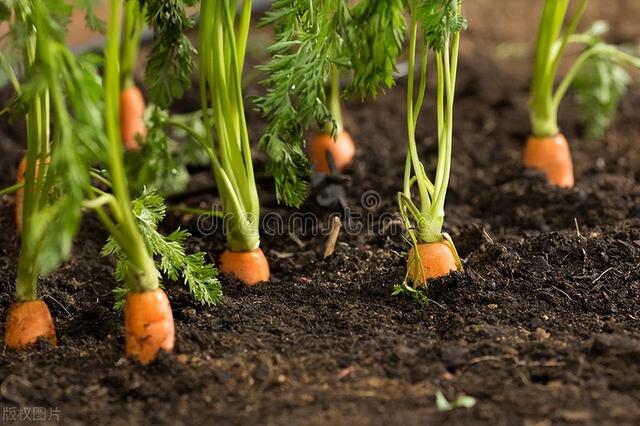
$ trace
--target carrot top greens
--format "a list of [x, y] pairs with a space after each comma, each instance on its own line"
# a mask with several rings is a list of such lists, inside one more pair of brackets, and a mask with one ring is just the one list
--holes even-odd
[[[409, 235], [413, 244], [442, 241], [443, 237], [442, 229], [444, 221], [444, 206], [450, 176], [453, 139], [453, 111], [458, 60], [460, 33], [467, 25], [461, 14], [461, 0], [410, 0], [409, 5], [411, 20], [409, 30], [409, 69], [407, 85], [407, 115], [408, 149], [405, 166], [403, 191], [397, 195], [401, 214], [409, 231]], [[435, 58], [437, 77], [436, 110], [438, 150], [435, 176], [433, 182], [428, 176], [424, 166], [419, 157], [415, 135], [427, 88], [428, 50], [433, 50]], [[416, 58], [418, 51], [421, 57], [418, 88], [414, 85]], [[420, 207], [413, 203], [412, 190], [417, 185]], [[418, 46], [420, 37], [422, 43]]]
[[[36, 299], [37, 277], [52, 270], [69, 256], [73, 239], [78, 229], [84, 192], [89, 183], [89, 171], [85, 165], [95, 157], [104, 138], [101, 111], [102, 107], [100, 83], [95, 74], [96, 57], [91, 55], [77, 57], [72, 54], [65, 42], [66, 29], [61, 23], [68, 21], [71, 10], [63, 1], [0, 1], [0, 20], [10, 21], [10, 31], [4, 36], [10, 44], [0, 57], [5, 69], [10, 73], [16, 94], [8, 109], [15, 115], [26, 113], [27, 133], [26, 172], [24, 187], [23, 230], [21, 249], [18, 265], [17, 296], [18, 301]], [[11, 59], [17, 60], [24, 68], [23, 81], [19, 81], [11, 66]]]
[[[149, 93], [151, 100], [163, 108], [168, 107], [172, 101], [179, 98], [183, 95], [184, 89], [190, 86], [193, 73], [195, 69], [194, 56], [196, 51], [184, 31], [192, 29], [195, 25], [193, 19], [186, 14], [185, 7], [197, 4], [197, 0], [143, 0], [147, 10], [146, 16], [147, 22], [154, 34], [154, 40], [145, 71], [145, 85]], [[128, 0], [129, 2], [136, 1], [142, 2], [142, 0]]]
[[[148, 251], [159, 258], [156, 265], [170, 280], [177, 281], [181, 278], [188, 287], [195, 300], [205, 304], [217, 304], [222, 296], [220, 284], [217, 278], [217, 271], [214, 266], [204, 261], [205, 253], [199, 252], [192, 254], [186, 254], [184, 247], [185, 240], [191, 235], [188, 231], [179, 229], [165, 237], [158, 230], [158, 225], [164, 218], [166, 211], [163, 198], [152, 192], [146, 192], [132, 202], [132, 209], [146, 245]], [[128, 280], [130, 269], [126, 254], [113, 237], [109, 238], [102, 251], [103, 256], [114, 255], [117, 260], [115, 277], [123, 286], [115, 289], [116, 303], [116, 309], [124, 308], [125, 296], [131, 290], [128, 286]]]
[[357, 95], [363, 97], [368, 95], [375, 96], [382, 87], [391, 87], [394, 83], [394, 74], [397, 70], [396, 62], [402, 50], [402, 44], [406, 27], [404, 12], [406, 3], [402, 0], [360, 0], [352, 10], [352, 24], [349, 26], [345, 44], [348, 51], [353, 71], [353, 77], [346, 90], [346, 97]]
[[[592, 138], [601, 137], [609, 126], [614, 116], [621, 98], [627, 91], [632, 79], [624, 67], [625, 63], [607, 55], [591, 55], [579, 69], [572, 83], [578, 110], [578, 117], [584, 128], [586, 136]], [[579, 39], [583, 40], [587, 49], [602, 43], [602, 37], [608, 30], [608, 25], [604, 22], [597, 20], [587, 32], [571, 37], [575, 40]], [[640, 62], [632, 60], [636, 65]]]
[[222, 203], [226, 221], [227, 245], [229, 250], [239, 252], [252, 251], [258, 248], [260, 243], [259, 228], [260, 205], [255, 181], [248, 130], [245, 114], [242, 86], [242, 77], [252, 9], [252, 1], [244, 0], [239, 11], [235, 0], [222, 0], [214, 2], [202, 2], [201, 8], [199, 52], [201, 112], [205, 135], [191, 131], [192, 137], [199, 141], [208, 154]]
[[127, 0], [125, 4], [123, 30], [123, 35], [121, 44], [120, 61], [120, 83], [122, 88], [126, 88], [134, 85], [134, 79], [133, 75], [137, 62], [143, 27], [146, 9], [144, 3], [137, 0]]
[[[121, 5], [119, 0], [110, 0], [109, 16], [105, 57], [104, 95], [105, 105], [104, 115], [107, 140], [103, 157], [106, 161], [109, 179], [97, 176], [112, 192], [108, 193], [94, 187], [90, 188], [95, 198], [84, 204], [94, 209], [111, 236], [102, 252], [106, 255], [115, 254], [117, 259], [116, 278], [124, 285], [115, 291], [118, 298], [117, 307], [121, 305], [124, 295], [131, 291], [138, 292], [152, 291], [159, 288], [159, 269], [165, 272], [170, 279], [176, 279], [180, 274], [196, 299], [203, 303], [217, 303], [221, 296], [220, 286], [216, 276], [217, 272], [213, 266], [205, 264], [203, 252], [188, 256], [182, 246], [189, 233], [179, 230], [166, 237], [157, 232], [157, 225], [164, 216], [165, 210], [162, 198], [151, 192], [144, 192], [140, 198], [132, 201], [124, 165], [123, 148], [120, 139], [119, 124], [119, 97], [122, 77], [119, 72], [121, 25], [120, 17]], [[159, 256], [158, 263], [154, 259], [155, 254]]]
[[[574, 11], [570, 14], [569, 10], [570, 0], [545, 0], [538, 30], [533, 76], [530, 94], [530, 118], [533, 135], [539, 137], [553, 136], [559, 132], [557, 116], [560, 104], [571, 85], [575, 81], [582, 117], [588, 121], [587, 131], [596, 137], [605, 130], [609, 123], [618, 100], [628, 81], [625, 74], [621, 72], [620, 65], [629, 65], [640, 68], [640, 59], [602, 41], [600, 37], [603, 31], [591, 31], [581, 34], [575, 34], [587, 5], [587, 0], [579, 0]], [[555, 83], [561, 61], [569, 44], [576, 44], [584, 46], [584, 50], [573, 63], [556, 88]], [[564, 24], [569, 14], [568, 23]]]
[[277, 197], [287, 205], [298, 206], [303, 202], [307, 191], [308, 164], [304, 151], [304, 133], [314, 121], [322, 128], [328, 121], [334, 129], [335, 124], [326, 103], [325, 84], [333, 67], [348, 69], [350, 60], [346, 54], [343, 37], [350, 23], [351, 17], [345, 0], [331, 0], [316, 2], [309, 2], [305, 0], [276, 0], [263, 20], [263, 25], [275, 25], [276, 42], [269, 48], [273, 60], [261, 67], [268, 75], [264, 83], [267, 88], [267, 95], [256, 99], [256, 105], [269, 121], [269, 125], [261, 139], [260, 145], [269, 155], [268, 171], [275, 178]]
[[[331, 0], [316, 2], [301, 0], [276, 0], [261, 23], [275, 26], [276, 41], [269, 49], [273, 59], [260, 68], [268, 74], [263, 83], [267, 89], [267, 95], [255, 99], [256, 106], [270, 122], [259, 143], [269, 156], [268, 171], [275, 179], [278, 199], [288, 205], [298, 206], [306, 197], [309, 169], [304, 152], [305, 133], [312, 124], [333, 135], [342, 129], [339, 101], [340, 95], [339, 78], [342, 73], [353, 72], [353, 77], [344, 90], [346, 97], [374, 95], [383, 87], [393, 86], [397, 60], [401, 51], [405, 25], [403, 12], [405, 8], [403, 0], [361, 0], [351, 8], [346, 0]], [[331, 86], [328, 92], [325, 87], [328, 81]]]

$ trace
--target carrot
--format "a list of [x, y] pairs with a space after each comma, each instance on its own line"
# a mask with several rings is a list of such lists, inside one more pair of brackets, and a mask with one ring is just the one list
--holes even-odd
[[262, 250], [258, 248], [251, 251], [235, 251], [225, 250], [220, 257], [219, 270], [224, 274], [233, 276], [249, 286], [255, 285], [259, 283], [268, 281], [270, 278], [270, 271], [268, 262]]
[[[23, 219], [24, 197], [24, 188], [19, 188], [15, 193], [15, 214], [16, 226], [18, 234], [21, 235], [23, 228]], [[26, 154], [21, 160], [18, 167], [16, 178], [16, 184], [24, 183], [27, 165], [27, 159]], [[36, 160], [35, 173], [35, 178], [39, 177], [38, 176], [39, 164], [39, 160]], [[50, 160], [50, 157], [47, 157], [46, 163], [48, 164]]]
[[175, 331], [173, 317], [170, 304], [166, 294], [162, 289], [140, 292], [130, 292], [127, 296], [125, 311], [125, 342], [127, 356], [137, 359], [141, 364], [146, 365], [155, 359], [160, 349], [170, 352], [174, 350], [175, 336]]
[[147, 135], [147, 130], [143, 118], [146, 106], [142, 93], [139, 88], [134, 85], [122, 90], [120, 97], [120, 125], [122, 142], [126, 150], [133, 150], [139, 148], [138, 137], [143, 138]]
[[554, 136], [548, 137], [537, 137], [533, 136], [528, 139], [525, 148], [523, 163], [526, 168], [537, 170], [543, 173], [546, 179], [552, 184], [557, 186], [570, 188], [574, 186], [574, 179], [572, 159], [569, 147], [567, 140], [561, 132]]
[[51, 345], [56, 346], [57, 342], [53, 321], [47, 305], [41, 300], [34, 300], [30, 301], [16, 302], [10, 307], [6, 320], [5, 327], [4, 342], [7, 347], [18, 349], [22, 349], [35, 344], [40, 339], [48, 341]]
[[353, 162], [356, 150], [355, 145], [350, 135], [347, 131], [343, 130], [338, 132], [335, 141], [330, 134], [322, 133], [317, 133], [308, 141], [307, 148], [307, 153], [310, 163], [318, 172], [327, 173], [331, 172], [327, 158], [327, 154], [330, 153], [333, 159], [337, 172], [343, 172], [345, 168]]
[[451, 272], [460, 270], [459, 261], [448, 241], [444, 240], [439, 242], [421, 243], [417, 245], [419, 262], [415, 255], [415, 247], [410, 249], [407, 262], [408, 268], [408, 277], [418, 285], [423, 285], [429, 280], [445, 276]]

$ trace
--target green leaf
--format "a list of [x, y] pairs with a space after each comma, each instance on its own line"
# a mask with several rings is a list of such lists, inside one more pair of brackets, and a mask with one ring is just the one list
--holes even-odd
[[425, 43], [435, 51], [439, 52], [448, 44], [450, 36], [465, 29], [467, 24], [465, 18], [459, 14], [459, 0], [425, 0], [419, 5], [418, 12], [418, 17], [424, 32]]
[[363, 97], [370, 95], [375, 96], [381, 87], [392, 87], [396, 70], [396, 63], [401, 53], [405, 30], [405, 5], [403, 0], [361, 0], [353, 10], [353, 24], [349, 26], [347, 45], [354, 73], [352, 80], [346, 89], [347, 96], [353, 96], [357, 94]]
[[[89, 29], [95, 32], [104, 33], [106, 32], [106, 23], [96, 16], [94, 12], [94, 6], [98, 5], [98, 0], [79, 0], [80, 5], [82, 6], [85, 12], [85, 23]], [[128, 0], [131, 1], [139, 1], [137, 0]]]
[[578, 117], [584, 127], [585, 134], [589, 138], [600, 138], [609, 126], [614, 116], [621, 98], [626, 92], [632, 80], [624, 68], [606, 56], [600, 55], [594, 55], [584, 63], [572, 83], [574, 90], [576, 103], [578, 107]]
[[410, 297], [422, 305], [426, 306], [429, 304], [429, 300], [426, 286], [417, 288], [415, 288], [409, 284], [407, 278], [400, 284], [396, 284], [393, 289], [392, 296], [396, 296], [405, 295]]
[[[89, 165], [99, 157], [104, 148], [104, 130], [102, 118], [102, 90], [94, 59], [90, 56], [74, 56], [67, 46], [65, 28], [71, 9], [62, 1], [33, 1], [20, 14], [28, 23], [36, 42], [36, 52], [33, 64], [28, 66], [16, 105], [22, 105], [15, 111], [31, 113], [42, 100], [50, 96], [51, 150], [49, 165], [43, 170], [41, 202], [25, 208], [25, 222], [29, 221], [29, 231], [23, 238], [21, 255], [33, 256], [33, 274], [38, 275], [45, 274], [54, 269], [69, 256], [73, 240], [78, 230], [81, 217], [81, 203], [89, 183]], [[33, 150], [42, 141], [30, 136], [27, 150]], [[35, 176], [35, 170], [27, 170], [27, 176]]]
[[7, 21], [11, 18], [11, 9], [7, 0], [0, 0], [0, 22]]
[[[158, 269], [173, 281], [182, 280], [188, 287], [195, 300], [205, 305], [218, 304], [222, 297], [221, 285], [217, 277], [218, 269], [205, 261], [205, 253], [199, 252], [192, 254], [186, 254], [184, 247], [185, 241], [191, 235], [185, 230], [178, 229], [166, 237], [157, 230], [158, 223], [163, 220], [166, 210], [163, 198], [153, 191], [145, 191], [140, 197], [132, 201], [132, 209], [136, 218], [138, 226], [150, 254], [154, 255]], [[128, 266], [126, 254], [111, 235], [102, 250], [102, 256], [113, 255], [117, 262], [115, 277], [122, 284], [114, 292], [116, 299], [116, 308], [123, 308], [124, 299], [129, 289], [127, 285]]]
[[[190, 180], [190, 176], [187, 168], [188, 164], [207, 164], [208, 158], [206, 153], [199, 144], [187, 135], [181, 143], [177, 142], [168, 135], [166, 122], [169, 118], [168, 113], [152, 104], [147, 107], [146, 118], [147, 136], [139, 149], [125, 152], [125, 162], [131, 194], [141, 194], [144, 188], [155, 191], [164, 196], [175, 194], [185, 190]], [[195, 130], [203, 127], [198, 113], [188, 117], [180, 117], [184, 124]]]
[[[154, 33], [154, 42], [150, 53], [145, 71], [145, 85], [151, 100], [163, 108], [167, 108], [173, 100], [182, 97], [184, 90], [191, 86], [191, 79], [195, 68], [194, 61], [195, 49], [184, 32], [194, 27], [193, 19], [187, 16], [185, 10], [185, 2], [180, 0], [147, 0], [147, 21]], [[191, 5], [195, 2], [186, 2], [186, 5]]]
[[438, 410], [444, 412], [453, 410], [459, 408], [471, 408], [475, 406], [477, 402], [475, 398], [463, 394], [457, 397], [457, 399], [451, 402], [449, 402], [441, 391], [437, 391], [435, 396], [436, 398], [436, 406]]

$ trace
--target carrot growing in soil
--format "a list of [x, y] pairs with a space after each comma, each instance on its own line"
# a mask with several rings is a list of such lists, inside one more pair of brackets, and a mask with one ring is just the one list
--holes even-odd
[[[461, 14], [462, 0], [433, 0], [425, 1], [411, 0], [409, 4], [410, 24], [408, 81], [407, 86], [407, 115], [408, 149], [405, 166], [403, 191], [397, 195], [400, 212], [412, 243], [407, 262], [407, 276], [413, 285], [404, 284], [396, 288], [396, 293], [405, 290], [415, 292], [417, 287], [425, 286], [428, 280], [446, 275], [453, 271], [461, 270], [462, 266], [451, 238], [443, 232], [445, 199], [449, 181], [453, 138], [454, 98], [459, 54], [460, 33], [466, 26], [466, 21]], [[428, 50], [434, 51], [437, 75], [436, 107], [438, 152], [435, 176], [433, 182], [427, 175], [425, 168], [419, 158], [415, 134], [427, 87]], [[417, 52], [421, 57], [419, 80], [417, 90], [414, 82]], [[412, 188], [417, 185], [420, 207], [415, 204], [412, 198]], [[419, 40], [423, 41], [419, 47]]]
[[[170, 279], [176, 280], [181, 276], [196, 300], [206, 304], [216, 304], [222, 297], [216, 269], [204, 261], [204, 252], [187, 255], [183, 247], [189, 233], [179, 229], [165, 237], [158, 230], [158, 223], [164, 218], [165, 210], [163, 199], [152, 191], [144, 191], [140, 197], [131, 201], [124, 163], [124, 156], [119, 125], [119, 97], [120, 91], [119, 58], [121, 1], [109, 0], [109, 17], [105, 55], [104, 98], [105, 102], [104, 115], [107, 141], [102, 148], [108, 171], [108, 178], [94, 171], [92, 176], [112, 191], [108, 193], [94, 186], [88, 187], [92, 198], [83, 204], [95, 210], [98, 217], [109, 232], [110, 236], [102, 251], [102, 255], [114, 255], [117, 260], [115, 276], [122, 286], [116, 289], [116, 307], [125, 309], [125, 342], [127, 355], [146, 365], [154, 360], [160, 350], [173, 351], [175, 334], [172, 312], [168, 298], [159, 281], [159, 269]], [[159, 260], [154, 260], [156, 254]]]
[[[195, 1], [131, 0], [126, 4], [125, 17], [125, 34], [133, 33], [135, 37], [123, 38], [122, 59], [127, 65], [123, 65], [121, 84], [125, 87], [133, 87], [133, 70], [138, 49], [142, 19], [146, 18], [147, 25], [153, 30], [154, 38], [144, 71], [144, 85], [150, 102], [145, 111], [144, 103], [133, 103], [141, 113], [135, 116], [124, 112], [125, 104], [121, 103], [123, 109], [121, 113], [123, 137], [125, 141], [126, 116], [141, 117], [144, 110], [145, 121], [136, 118], [137, 123], [146, 124], [143, 145], [126, 153], [125, 162], [131, 192], [137, 196], [145, 189], [152, 189], [163, 195], [175, 194], [186, 189], [190, 177], [186, 165], [206, 166], [208, 158], [202, 147], [189, 138], [179, 143], [166, 131], [173, 126], [173, 135], [184, 136], [184, 128], [204, 134], [199, 112], [178, 115], [170, 114], [167, 110], [174, 100], [181, 97], [185, 88], [190, 85], [195, 67], [194, 58], [196, 52], [189, 39], [184, 32], [193, 28], [195, 22], [185, 12], [185, 5], [193, 6]], [[136, 88], [133, 97], [143, 99]]]
[[334, 123], [327, 123], [322, 131], [313, 134], [308, 141], [306, 149], [310, 165], [318, 171], [322, 173], [343, 172], [353, 161], [356, 151], [356, 147], [350, 134], [343, 128], [342, 115], [340, 103], [340, 73], [337, 67], [333, 65], [330, 72], [330, 83], [329, 106]]
[[270, 280], [269, 264], [260, 246], [259, 224], [260, 206], [255, 180], [242, 91], [242, 76], [252, 8], [252, 2], [248, 0], [243, 1], [240, 10], [236, 13], [236, 2], [231, 0], [222, 0], [214, 2], [201, 2], [199, 37], [200, 36], [200, 89], [202, 116], [206, 132], [204, 137], [194, 134], [208, 153], [224, 211], [227, 236], [227, 249], [222, 253], [219, 264], [220, 272], [236, 277], [247, 285], [253, 285]]
[[43, 300], [37, 299], [38, 278], [54, 269], [69, 256], [72, 241], [80, 221], [83, 190], [89, 180], [88, 170], [85, 166], [100, 139], [99, 91], [92, 62], [75, 58], [66, 46], [63, 24], [67, 19], [71, 10], [58, 3], [53, 5], [39, 0], [12, 3], [12, 9], [2, 3], [0, 19], [10, 21], [9, 46], [4, 52], [11, 52], [22, 58], [25, 82], [19, 83], [7, 61], [7, 56], [1, 55], [6, 70], [10, 71], [16, 94], [9, 108], [15, 113], [26, 112], [27, 138], [27, 153], [20, 166], [19, 177], [23, 177], [22, 206], [17, 208], [17, 218], [22, 225], [22, 238], [17, 270], [16, 289], [16, 301], [9, 310], [5, 325], [4, 342], [8, 347], [23, 348], [34, 344], [41, 338], [56, 346], [56, 336], [51, 314]]
[[[348, 59], [349, 66], [353, 72], [353, 77], [345, 89], [345, 96], [351, 98], [358, 94], [362, 98], [369, 94], [375, 96], [382, 86], [391, 87], [394, 83], [393, 76], [396, 71], [396, 61], [401, 51], [405, 23], [403, 14], [404, 6], [400, 0], [385, 1], [369, 0], [361, 0], [349, 12], [348, 24], [336, 29], [343, 31], [344, 40], [341, 45], [342, 55]], [[342, 172], [353, 161], [356, 151], [356, 147], [349, 133], [344, 130], [340, 102], [340, 69], [335, 64], [329, 69], [330, 91], [328, 96], [329, 110], [333, 119], [333, 123], [326, 123], [324, 132], [316, 133], [307, 143], [307, 151], [311, 165], [321, 172], [328, 174], [331, 170], [328, 159], [330, 155], [338, 172]]]
[[119, 60], [118, 53], [120, 37], [120, 0], [111, 0], [105, 57], [106, 66], [104, 80], [106, 139], [104, 156], [109, 174], [105, 176], [95, 171], [91, 175], [112, 192], [106, 192], [94, 186], [90, 186], [91, 199], [84, 205], [94, 209], [110, 235], [102, 251], [104, 256], [113, 255], [117, 260], [115, 275], [121, 286], [115, 289], [116, 308], [125, 308], [125, 339], [127, 355], [146, 365], [155, 359], [160, 350], [173, 351], [175, 334], [172, 312], [167, 295], [160, 285], [159, 271], [172, 280], [182, 278], [196, 300], [204, 304], [216, 304], [222, 297], [216, 269], [205, 261], [205, 253], [186, 254], [184, 244], [190, 233], [179, 229], [167, 236], [162, 235], [158, 230], [158, 224], [164, 218], [166, 209], [162, 198], [153, 191], [145, 191], [136, 199], [131, 201], [128, 182], [125, 171], [123, 149], [120, 138], [118, 95], [120, 91]]
[[131, 150], [139, 148], [140, 141], [145, 139], [147, 132], [144, 119], [146, 106], [142, 92], [135, 84], [133, 73], [135, 69], [144, 21], [145, 9], [144, 4], [138, 0], [129, 0], [125, 1], [124, 23], [121, 52], [120, 69], [121, 82], [120, 103], [120, 127], [122, 143], [127, 150]]
[[[269, 49], [272, 59], [260, 68], [268, 74], [263, 84], [268, 88], [265, 96], [254, 99], [255, 104], [270, 123], [260, 141], [260, 146], [269, 156], [267, 170], [275, 178], [277, 199], [290, 206], [300, 206], [307, 194], [309, 171], [308, 160], [305, 154], [305, 133], [314, 122], [331, 138], [326, 137], [317, 145], [311, 141], [309, 147], [310, 157], [320, 171], [325, 170], [327, 146], [334, 149], [351, 144], [334, 143], [334, 138], [339, 135], [338, 124], [328, 105], [325, 86], [329, 79], [332, 83], [331, 95], [334, 112], [339, 116], [338, 81], [339, 71], [349, 69], [349, 58], [345, 51], [345, 40], [351, 16], [345, 0], [334, 0], [311, 2], [296, 0], [276, 0], [261, 23], [275, 27], [276, 41]], [[348, 155], [334, 155], [336, 166], [346, 164], [352, 155], [353, 149], [340, 150]]]
[[[105, 55], [104, 100], [104, 117], [106, 129], [106, 161], [111, 179], [112, 194], [96, 191], [96, 198], [84, 204], [94, 209], [113, 240], [117, 243], [127, 260], [121, 264], [126, 267], [127, 291], [125, 313], [125, 339], [127, 355], [145, 364], [154, 360], [160, 350], [172, 351], [175, 343], [175, 334], [173, 317], [170, 304], [166, 294], [160, 287], [159, 273], [152, 257], [148, 251], [132, 210], [130, 196], [124, 168], [121, 135], [119, 125], [120, 110], [119, 105], [120, 93], [119, 53], [121, 30], [121, 0], [110, 0]], [[111, 216], [107, 212], [105, 206], [110, 208]]]
[[[598, 31], [575, 34], [587, 4], [587, 0], [580, 0], [563, 30], [565, 20], [569, 12], [570, 0], [545, 0], [538, 30], [533, 76], [529, 99], [531, 130], [532, 134], [525, 144], [523, 162], [525, 167], [542, 173], [549, 183], [561, 187], [573, 187], [574, 183], [573, 164], [568, 141], [560, 131], [557, 117], [560, 104], [571, 85], [578, 76], [577, 84], [590, 77], [592, 82], [598, 82], [613, 81], [609, 78], [598, 79], [604, 72], [609, 77], [615, 77], [614, 84], [600, 85], [606, 92], [606, 101], [600, 104], [580, 105], [590, 111], [589, 120], [599, 124], [597, 134], [603, 131], [609, 123], [621, 89], [620, 81], [625, 79], [625, 74], [621, 73], [620, 65], [640, 66], [640, 60], [600, 40]], [[586, 47], [572, 65], [557, 87], [554, 86], [560, 63], [568, 45], [574, 43]], [[583, 94], [579, 99], [598, 100], [586, 94], [599, 90], [591, 84], [581, 84], [579, 93]]]
[[[263, 20], [262, 24], [274, 26], [276, 39], [269, 49], [272, 59], [260, 68], [268, 74], [263, 84], [267, 87], [267, 94], [254, 100], [256, 105], [270, 123], [261, 139], [260, 146], [269, 156], [268, 170], [275, 179], [278, 200], [290, 206], [298, 206], [305, 199], [309, 171], [305, 150], [305, 142], [309, 160], [319, 171], [328, 172], [327, 152], [330, 152], [338, 172], [352, 161], [355, 151], [353, 141], [343, 129], [340, 105], [341, 94], [346, 97], [375, 95], [382, 86], [391, 87], [394, 82], [393, 75], [396, 70], [396, 61], [401, 51], [404, 26], [404, 5], [402, 0], [359, 0], [351, 10], [348, 1], [338, 0], [311, 2], [300, 0], [276, 0]], [[324, 133], [305, 141], [305, 133], [314, 122]], [[342, 73], [352, 72], [353, 77], [341, 93], [338, 80]], [[328, 94], [325, 87], [327, 80], [331, 84]]]
[[[270, 272], [266, 257], [260, 248], [259, 223], [260, 206], [255, 181], [242, 92], [242, 75], [251, 14], [251, 1], [243, 2], [240, 11], [236, 11], [236, 2], [222, 0], [214, 2], [202, 2], [200, 13], [200, 72], [201, 120], [195, 120], [199, 125], [194, 127], [176, 116], [158, 116], [158, 128], [171, 127], [187, 134], [205, 150], [213, 172], [222, 202], [225, 230], [227, 234], [227, 247], [220, 259], [219, 268], [223, 273], [234, 276], [249, 286], [269, 280]], [[166, 2], [158, 0], [146, 1], [148, 22], [154, 31], [155, 40], [145, 73], [151, 99], [161, 107], [167, 107], [173, 99], [180, 97], [189, 83], [194, 65], [193, 56], [195, 50], [183, 32], [193, 27], [193, 21], [185, 14], [184, 5], [194, 5], [193, 1]]]

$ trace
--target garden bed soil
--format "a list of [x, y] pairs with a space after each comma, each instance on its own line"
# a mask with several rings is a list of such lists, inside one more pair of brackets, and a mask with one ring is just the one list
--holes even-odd
[[[42, 279], [40, 291], [55, 317], [59, 347], [42, 346], [22, 353], [4, 348], [0, 354], [1, 407], [51, 407], [65, 424], [442, 424], [636, 424], [640, 418], [640, 206], [639, 89], [625, 96], [614, 126], [601, 141], [582, 140], [570, 100], [560, 119], [575, 155], [577, 188], [569, 190], [548, 187], [539, 177], [526, 175], [520, 167], [521, 150], [529, 128], [526, 111], [528, 66], [524, 63], [514, 66], [491, 58], [465, 55], [461, 61], [456, 114], [454, 158], [446, 225], [465, 263], [465, 271], [431, 283], [428, 307], [409, 298], [390, 295], [404, 275], [406, 245], [398, 231], [397, 218], [366, 232], [341, 235], [334, 255], [323, 261], [325, 237], [287, 227], [282, 235], [264, 237], [262, 243], [272, 266], [272, 282], [250, 289], [224, 277], [224, 299], [218, 307], [197, 306], [182, 285], [166, 283], [176, 321], [177, 348], [146, 369], [123, 357], [122, 314], [112, 309], [113, 262], [98, 255], [106, 236], [96, 220], [88, 215], [74, 248], [74, 256], [57, 271]], [[395, 195], [401, 184], [405, 147], [403, 80], [397, 87], [368, 104], [348, 103], [344, 115], [360, 150], [346, 186], [347, 204], [356, 212], [378, 219], [396, 211]], [[12, 300], [19, 240], [14, 234], [13, 198], [5, 195], [0, 201], [0, 312], [3, 318]], [[222, 235], [202, 236], [194, 218], [171, 215], [164, 226], [169, 230], [178, 225], [191, 229], [190, 249], [204, 250], [215, 258], [224, 248]], [[436, 152], [431, 105], [427, 107], [418, 135], [423, 157], [431, 166]], [[475, 407], [445, 412], [436, 409], [435, 394], [440, 391], [451, 400], [464, 393], [477, 399]], [[260, 183], [266, 213], [275, 212], [288, 216], [291, 211], [276, 206], [269, 180]], [[313, 197], [303, 208], [325, 219], [330, 209], [318, 206]], [[255, 112], [248, 112], [254, 141], [262, 125]], [[381, 202], [362, 207], [361, 198], [375, 190]], [[214, 195], [184, 201], [208, 206], [215, 202]], [[264, 158], [258, 153], [257, 170], [264, 170]], [[6, 184], [12, 171], [7, 168], [2, 177]]]

